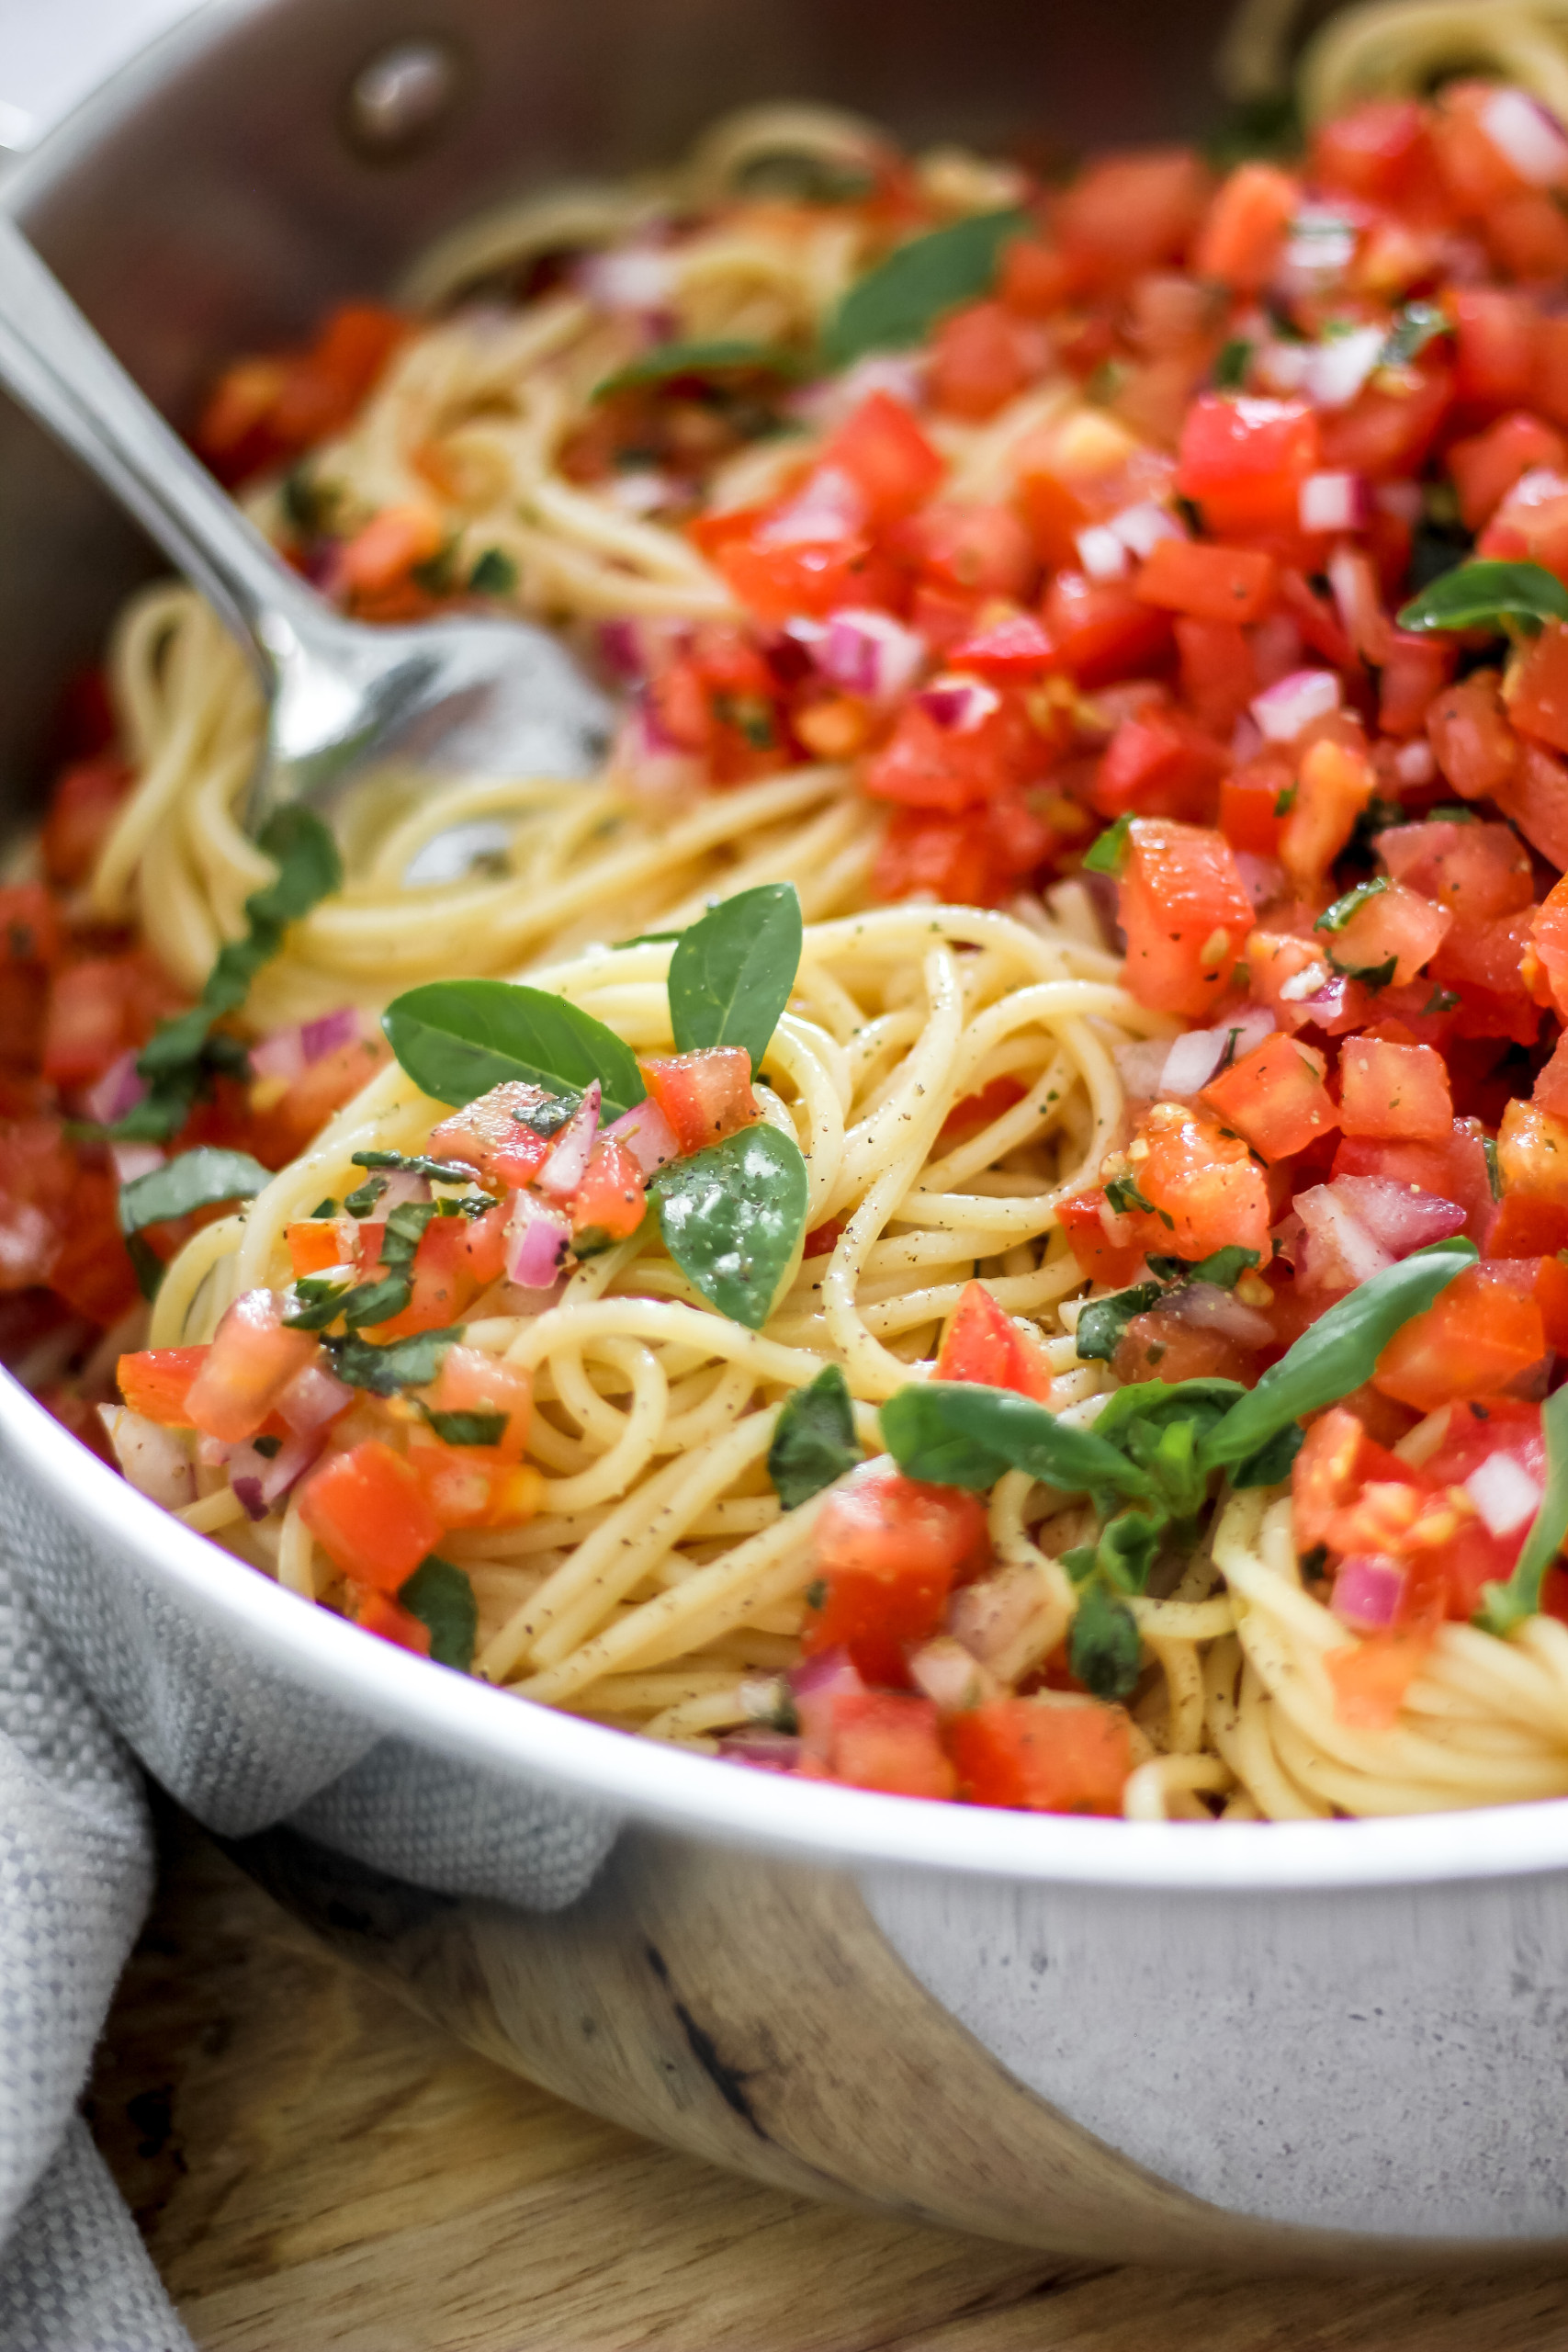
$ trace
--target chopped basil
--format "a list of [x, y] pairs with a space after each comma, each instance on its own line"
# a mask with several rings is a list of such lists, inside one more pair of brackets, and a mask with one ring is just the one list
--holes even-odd
[[1358, 885], [1337, 899], [1314, 923], [1314, 932], [1337, 933], [1344, 930], [1359, 909], [1375, 898], [1387, 892], [1392, 886], [1388, 876], [1377, 876]]
[[1497, 1145], [1495, 1139], [1489, 1136], [1483, 1136], [1483, 1147], [1488, 1175], [1491, 1195], [1495, 1203], [1502, 1201], [1504, 1188], [1501, 1174]]
[[1147, 1499], [1154, 1494], [1149, 1479], [1118, 1449], [1091, 1430], [1077, 1429], [1016, 1392], [973, 1384], [926, 1382], [900, 1388], [879, 1409], [883, 1440], [904, 1473], [914, 1478], [984, 1492], [1010, 1468], [1021, 1468], [1064, 1491]]
[[1422, 1010], [1423, 1015], [1432, 1015], [1445, 1013], [1457, 1008], [1461, 1001], [1459, 992], [1436, 985]]
[[470, 1578], [461, 1568], [433, 1553], [427, 1555], [397, 1592], [400, 1604], [427, 1627], [431, 1637], [430, 1657], [433, 1661], [465, 1673], [470, 1671], [477, 1640], [478, 1609]]
[[1135, 1685], [1141, 1669], [1141, 1642], [1136, 1623], [1124, 1602], [1097, 1580], [1085, 1588], [1070, 1628], [1067, 1660], [1075, 1676], [1097, 1699], [1111, 1702], [1122, 1700]]
[[796, 1144], [770, 1125], [759, 1123], [660, 1170], [650, 1182], [665, 1247], [698, 1289], [723, 1313], [754, 1331], [765, 1322], [784, 1273], [797, 1255], [805, 1232], [808, 1191], [806, 1165]]
[[1003, 247], [1011, 238], [1030, 232], [1030, 216], [1016, 209], [965, 218], [897, 247], [886, 260], [852, 286], [828, 323], [821, 341], [826, 365], [837, 370], [871, 352], [910, 348], [921, 343], [942, 314], [985, 294], [992, 285]]
[[704, 380], [742, 373], [761, 374], [785, 381], [798, 380], [812, 371], [800, 356], [783, 346], [731, 338], [671, 342], [653, 347], [595, 385], [590, 398], [599, 401], [628, 390], [671, 385], [685, 379]]
[[753, 1074], [759, 1069], [793, 989], [802, 951], [803, 927], [799, 898], [793, 883], [764, 885], [722, 901], [680, 935], [669, 967], [668, 991], [674, 1041], [678, 1051], [740, 1046], [748, 1051]]
[[1130, 848], [1131, 815], [1122, 814], [1100, 834], [1085, 855], [1082, 863], [1085, 870], [1114, 876], [1120, 876]]
[[1212, 380], [1215, 389], [1224, 391], [1239, 391], [1244, 388], [1254, 348], [1253, 342], [1244, 337], [1233, 337], [1223, 345], [1214, 363]]
[[497, 597], [509, 596], [516, 591], [519, 578], [518, 567], [513, 558], [502, 549], [492, 546], [482, 552], [468, 573], [468, 587], [471, 593]]
[[1542, 566], [1534, 562], [1477, 560], [1444, 572], [1398, 613], [1398, 626], [1408, 630], [1482, 630], [1536, 634], [1547, 621], [1568, 621], [1568, 588]]
[[634, 1054], [614, 1032], [564, 998], [501, 980], [472, 978], [425, 984], [395, 999], [383, 1016], [383, 1026], [400, 1066], [426, 1093], [455, 1107], [468, 1103], [502, 1082], [523, 1080], [558, 1096], [580, 1093], [596, 1080], [602, 1086], [604, 1116], [611, 1121], [646, 1097]]
[[768, 1473], [785, 1511], [792, 1510], [857, 1465], [863, 1455], [855, 1436], [852, 1405], [844, 1374], [837, 1363], [829, 1363], [805, 1387], [793, 1393], [781, 1408], [767, 1458]]
[[120, 1186], [118, 1208], [119, 1229], [125, 1237], [143, 1295], [154, 1295], [164, 1267], [150, 1246], [137, 1238], [146, 1227], [232, 1200], [254, 1197], [271, 1180], [271, 1172], [246, 1153], [213, 1147], [198, 1147]]
[[1122, 1215], [1134, 1211], [1149, 1214], [1157, 1214], [1153, 1204], [1142, 1193], [1134, 1174], [1128, 1170], [1110, 1180], [1105, 1186], [1107, 1201], [1113, 1213]]
[[1154, 1306], [1164, 1294], [1158, 1280], [1134, 1285], [1111, 1296], [1088, 1302], [1081, 1310], [1076, 1335], [1076, 1351], [1081, 1361], [1112, 1361], [1132, 1318]]
[[257, 845], [277, 863], [276, 876], [245, 900], [246, 933], [221, 947], [195, 1008], [162, 1023], [138, 1057], [137, 1069], [149, 1090], [141, 1101], [105, 1131], [117, 1140], [164, 1141], [182, 1128], [199, 1094], [209, 1091], [214, 1075], [246, 1076], [249, 1060], [239, 1040], [214, 1031], [216, 1022], [243, 1006], [256, 972], [277, 954], [288, 926], [342, 887], [342, 863], [332, 833], [310, 810], [295, 803], [274, 812], [257, 835]]
[[1416, 300], [1405, 304], [1397, 314], [1379, 355], [1378, 366], [1387, 368], [1404, 368], [1435, 339], [1453, 334], [1453, 323], [1444, 311], [1433, 303]]
[[[370, 1149], [351, 1154], [351, 1164], [369, 1170], [400, 1172], [422, 1177], [434, 1183], [448, 1184], [469, 1184], [477, 1182], [477, 1171], [464, 1162], [442, 1160], [421, 1155], [407, 1155], [389, 1150]], [[551, 1132], [541, 1127], [538, 1132]]]
[[496, 1446], [504, 1437], [509, 1416], [503, 1411], [444, 1411], [422, 1407], [426, 1422], [442, 1441], [451, 1446]]
[[1236, 1245], [1225, 1245], [1199, 1261], [1187, 1261], [1176, 1257], [1150, 1255], [1147, 1261], [1152, 1272], [1166, 1283], [1204, 1283], [1233, 1291], [1243, 1273], [1259, 1265], [1259, 1251]]
[[427, 1386], [436, 1379], [448, 1349], [461, 1340], [466, 1327], [461, 1325], [415, 1334], [380, 1347], [355, 1335], [325, 1342], [336, 1375], [346, 1384], [387, 1397], [407, 1388]]
[[255, 1451], [267, 1459], [275, 1459], [281, 1450], [283, 1441], [280, 1436], [265, 1434], [254, 1436], [250, 1442]]
[[387, 1179], [373, 1175], [353, 1192], [344, 1196], [343, 1206], [345, 1213], [355, 1219], [362, 1219], [369, 1216], [377, 1204], [388, 1189]]

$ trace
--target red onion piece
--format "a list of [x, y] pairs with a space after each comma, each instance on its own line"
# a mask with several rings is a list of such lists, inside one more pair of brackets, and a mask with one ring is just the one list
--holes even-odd
[[1164, 1074], [1170, 1049], [1165, 1040], [1134, 1040], [1114, 1049], [1113, 1057], [1126, 1092], [1132, 1098], [1151, 1102], [1165, 1094]]
[[1159, 1088], [1160, 1095], [1187, 1100], [1196, 1095], [1217, 1072], [1227, 1041], [1223, 1031], [1196, 1030], [1184, 1033], [1169, 1046], [1161, 1072]]
[[846, 1649], [835, 1647], [807, 1659], [790, 1671], [789, 1679], [806, 1751], [824, 1760], [831, 1750], [832, 1702], [838, 1696], [860, 1694], [866, 1687]]
[[913, 684], [927, 658], [924, 639], [884, 612], [847, 608], [832, 615], [815, 647], [815, 659], [821, 673], [845, 691], [874, 702], [891, 702]]
[[1314, 1186], [1296, 1194], [1293, 1206], [1305, 1232], [1305, 1265], [1297, 1269], [1303, 1288], [1313, 1292], [1345, 1292], [1395, 1262], [1393, 1255], [1375, 1238], [1337, 1184]]
[[1283, 867], [1278, 860], [1245, 851], [1235, 852], [1238, 874], [1256, 911], [1260, 911], [1284, 894], [1286, 879]]
[[808, 477], [798, 494], [756, 531], [756, 544], [768, 547], [829, 544], [858, 537], [865, 526], [867, 513], [865, 496], [853, 478], [837, 467], [819, 467]]
[[791, 412], [827, 431], [842, 422], [875, 392], [885, 393], [913, 412], [922, 404], [926, 363], [917, 356], [874, 354], [858, 360], [840, 375], [825, 377], [792, 396]]
[[1542, 1485], [1521, 1462], [1506, 1452], [1497, 1452], [1487, 1458], [1464, 1480], [1464, 1487], [1491, 1535], [1500, 1538], [1520, 1530], [1534, 1520], [1541, 1503]]
[[1429, 741], [1424, 737], [1418, 737], [1400, 746], [1393, 758], [1394, 774], [1402, 785], [1416, 787], [1434, 782], [1437, 775], [1436, 760]]
[[119, 1056], [83, 1098], [83, 1107], [92, 1119], [107, 1125], [115, 1123], [144, 1098], [148, 1088], [136, 1069], [137, 1052], [133, 1049]]
[[1083, 571], [1091, 579], [1100, 582], [1115, 581], [1125, 576], [1129, 568], [1129, 550], [1113, 529], [1102, 525], [1091, 525], [1077, 532], [1075, 544]]
[[666, 1116], [650, 1098], [624, 1114], [603, 1131], [606, 1140], [615, 1139], [629, 1151], [645, 1178], [680, 1156], [679, 1141]]
[[364, 1035], [362, 1015], [356, 1006], [343, 1007], [310, 1022], [269, 1034], [249, 1048], [252, 1069], [260, 1076], [293, 1081], [307, 1067]]
[[788, 1773], [795, 1770], [805, 1750], [799, 1737], [763, 1726], [759, 1726], [724, 1736], [717, 1745], [722, 1758], [756, 1769], [779, 1773]]
[[536, 1181], [541, 1190], [558, 1199], [569, 1198], [576, 1190], [585, 1173], [597, 1134], [602, 1089], [598, 1080], [592, 1080], [566, 1126], [559, 1132], [550, 1155], [538, 1172]]
[[1460, 1204], [1386, 1178], [1346, 1175], [1336, 1179], [1331, 1188], [1378, 1242], [1398, 1260], [1430, 1243], [1462, 1233], [1467, 1213]]
[[565, 1216], [527, 1191], [515, 1192], [507, 1228], [507, 1277], [521, 1289], [541, 1293], [553, 1287], [571, 1242], [570, 1224]]
[[573, 272], [574, 282], [584, 298], [604, 311], [620, 313], [660, 313], [668, 302], [671, 286], [670, 256], [652, 246], [641, 245], [590, 254], [578, 263]]
[[979, 678], [959, 673], [946, 673], [936, 678], [916, 695], [915, 701], [942, 729], [953, 733], [968, 733], [978, 728], [1000, 707], [1000, 697], [993, 688]]
[[267, 1517], [268, 1507], [264, 1497], [260, 1478], [253, 1475], [243, 1474], [231, 1478], [232, 1491], [253, 1523]]
[[1385, 1632], [1394, 1622], [1408, 1581], [1405, 1568], [1393, 1557], [1373, 1555], [1350, 1555], [1342, 1562], [1335, 1580], [1330, 1607], [1334, 1615], [1353, 1630], [1368, 1633]]
[[319, 1458], [326, 1443], [326, 1431], [324, 1426], [290, 1435], [269, 1461], [264, 1458], [258, 1484], [262, 1500], [268, 1509], [284, 1498]]
[[1379, 577], [1370, 556], [1357, 548], [1342, 545], [1330, 556], [1326, 569], [1339, 618], [1357, 652], [1371, 664], [1381, 665], [1388, 659], [1393, 628], [1383, 605]]
[[127, 1184], [165, 1164], [167, 1155], [158, 1145], [130, 1143], [112, 1145], [108, 1155], [118, 1183]]
[[1302, 530], [1311, 533], [1357, 532], [1369, 526], [1374, 512], [1371, 486], [1364, 476], [1351, 471], [1324, 472], [1313, 473], [1303, 481], [1299, 493], [1298, 517]]
[[327, 1370], [323, 1360], [306, 1365], [288, 1384], [278, 1397], [276, 1409], [296, 1435], [304, 1435], [323, 1428], [353, 1402], [355, 1391]]
[[178, 1510], [196, 1498], [195, 1476], [191, 1458], [175, 1432], [119, 1405], [99, 1405], [98, 1414], [111, 1442], [119, 1466], [129, 1484], [166, 1509]]
[[1288, 673], [1254, 698], [1249, 708], [1265, 740], [1283, 743], [1292, 742], [1310, 724], [1340, 707], [1342, 686], [1337, 672], [1303, 668]]
[[1231, 1292], [1211, 1283], [1190, 1283], [1171, 1293], [1165, 1306], [1189, 1328], [1215, 1330], [1244, 1347], [1263, 1347], [1273, 1339], [1273, 1329], [1266, 1315], [1239, 1302]]
[[1135, 558], [1146, 559], [1159, 541], [1168, 538], [1180, 538], [1186, 536], [1179, 520], [1168, 508], [1151, 499], [1124, 509], [1111, 518], [1107, 528]]
[[1507, 86], [1497, 89], [1486, 101], [1480, 113], [1480, 125], [1494, 145], [1527, 184], [1539, 187], [1560, 187], [1568, 181], [1568, 139], [1556, 117], [1542, 103], [1518, 87]]
[[1358, 329], [1311, 346], [1303, 387], [1308, 398], [1321, 408], [1342, 408], [1353, 401], [1377, 367], [1386, 335], [1384, 328], [1374, 325]]

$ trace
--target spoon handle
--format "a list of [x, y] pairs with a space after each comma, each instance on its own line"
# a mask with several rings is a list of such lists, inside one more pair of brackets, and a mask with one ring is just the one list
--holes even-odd
[[318, 604], [154, 409], [11, 220], [0, 212], [0, 382], [45, 428], [78, 457], [164, 549], [177, 569], [199, 587], [251, 658], [265, 687], [271, 684], [280, 622], [287, 636], [309, 634]]

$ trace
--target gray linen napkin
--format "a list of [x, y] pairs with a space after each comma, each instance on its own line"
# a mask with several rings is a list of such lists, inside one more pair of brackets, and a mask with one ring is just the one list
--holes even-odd
[[110, 1997], [152, 1890], [153, 1850], [139, 1772], [54, 1644], [0, 1544], [0, 2345], [6, 2352], [193, 2352], [124, 2207], [75, 2110]]

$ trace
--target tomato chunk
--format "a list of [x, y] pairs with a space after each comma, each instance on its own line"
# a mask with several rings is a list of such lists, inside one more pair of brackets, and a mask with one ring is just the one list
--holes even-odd
[[841, 1645], [868, 1681], [897, 1685], [908, 1683], [906, 1653], [938, 1631], [949, 1591], [961, 1571], [982, 1560], [986, 1537], [985, 1510], [977, 1498], [964, 1490], [911, 1481], [893, 1472], [859, 1477], [831, 1496], [817, 1523], [815, 1546], [819, 1585], [811, 1589], [802, 1640], [807, 1657]]
[[1261, 618], [1274, 600], [1278, 572], [1273, 558], [1265, 552], [1195, 543], [1176, 537], [1158, 540], [1138, 573], [1135, 592], [1142, 601], [1201, 619], [1250, 624]]
[[1229, 1244], [1258, 1250], [1261, 1261], [1269, 1256], [1269, 1211], [1267, 1179], [1244, 1140], [1213, 1117], [1175, 1103], [1159, 1103], [1148, 1113], [1127, 1157], [1122, 1181], [1134, 1188], [1120, 1218], [1121, 1230], [1144, 1251], [1172, 1252], [1189, 1260], [1199, 1260]]
[[1132, 1769], [1131, 1724], [1122, 1710], [1092, 1701], [1062, 1704], [1010, 1697], [992, 1701], [953, 1717], [947, 1727], [947, 1744], [964, 1794], [973, 1803], [1014, 1809], [1069, 1814], [1113, 1815], [1121, 1810], [1122, 1790]]
[[1042, 1340], [1025, 1330], [1005, 1313], [983, 1283], [974, 1279], [966, 1284], [943, 1334], [933, 1374], [939, 1381], [969, 1383], [1010, 1389], [1047, 1404], [1051, 1388], [1051, 1370]]
[[542, 1088], [524, 1081], [504, 1081], [439, 1123], [430, 1134], [430, 1156], [462, 1162], [498, 1185], [520, 1187], [528, 1183], [550, 1155], [554, 1136], [563, 1121], [563, 1103]]
[[1323, 1082], [1322, 1057], [1277, 1033], [1204, 1088], [1201, 1100], [1269, 1162], [1295, 1154], [1339, 1124], [1338, 1114]]
[[206, 1362], [209, 1350], [204, 1345], [139, 1351], [119, 1357], [116, 1374], [122, 1396], [130, 1408], [148, 1419], [171, 1427], [195, 1427], [188, 1408], [189, 1390]]
[[1549, 620], [1537, 638], [1526, 647], [1511, 672], [1507, 695], [1508, 715], [1516, 729], [1562, 751], [1568, 751], [1568, 626]]
[[949, 1799], [956, 1793], [957, 1775], [942, 1745], [937, 1709], [929, 1699], [883, 1691], [847, 1691], [834, 1694], [831, 1706], [829, 1770], [833, 1780], [848, 1784], [908, 1796]]
[[751, 1065], [747, 1050], [738, 1047], [704, 1048], [669, 1057], [647, 1057], [638, 1064], [648, 1089], [676, 1136], [682, 1156], [695, 1152], [757, 1121], [761, 1114], [751, 1090]]
[[409, 1464], [385, 1442], [370, 1438], [345, 1452], [334, 1453], [311, 1473], [299, 1490], [299, 1512], [309, 1529], [341, 1572], [383, 1594], [394, 1595], [438, 1542], [443, 1530]]
[[1290, 529], [1296, 522], [1302, 481], [1319, 469], [1320, 445], [1316, 414], [1307, 402], [1201, 393], [1189, 411], [1181, 433], [1177, 486], [1181, 494], [1198, 502], [1212, 530]]
[[615, 1137], [601, 1137], [594, 1147], [586, 1172], [569, 1204], [574, 1247], [581, 1257], [637, 1232], [647, 1210], [647, 1195], [640, 1169], [628, 1149]]
[[1541, 1362], [1546, 1346], [1542, 1311], [1534, 1295], [1534, 1267], [1529, 1269], [1528, 1287], [1521, 1287], [1516, 1261], [1485, 1261], [1463, 1270], [1428, 1308], [1397, 1331], [1379, 1360], [1373, 1384], [1383, 1393], [1425, 1413], [1449, 1402], [1494, 1396]]
[[944, 463], [907, 407], [886, 391], [876, 391], [864, 400], [837, 429], [823, 447], [818, 463], [845, 472], [860, 490], [868, 521], [881, 527], [923, 506], [942, 480]]
[[1134, 819], [1129, 830], [1129, 853], [1120, 887], [1121, 920], [1127, 937], [1125, 985], [1145, 1005], [1194, 1017], [1203, 1014], [1227, 986], [1252, 924], [1253, 910], [1231, 847], [1220, 832], [1157, 819]]
[[1367, 1035], [1348, 1039], [1341, 1057], [1341, 1123], [1347, 1136], [1436, 1140], [1448, 1136], [1454, 1122], [1448, 1071], [1441, 1056], [1431, 1046], [1393, 1043]]
[[264, 1287], [241, 1295], [226, 1311], [186, 1398], [191, 1425], [220, 1442], [237, 1442], [259, 1430], [285, 1386], [315, 1356], [318, 1343], [313, 1334], [284, 1327], [279, 1295]]

